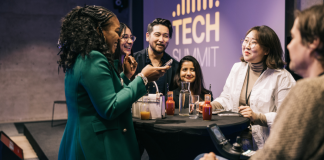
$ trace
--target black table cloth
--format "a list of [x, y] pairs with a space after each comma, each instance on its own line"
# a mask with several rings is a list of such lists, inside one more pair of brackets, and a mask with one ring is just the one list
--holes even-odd
[[202, 121], [202, 115], [200, 114], [198, 119], [191, 119], [187, 116], [178, 116], [178, 110], [176, 110], [175, 116], [168, 116], [164, 119], [148, 120], [141, 120], [137, 118], [133, 118], [134, 126], [140, 146], [146, 148], [151, 160], [164, 159], [194, 159], [198, 154], [212, 151], [217, 153], [216, 149], [207, 131], [207, 125], [215, 123], [218, 125], [227, 139], [231, 139], [231, 142], [235, 142], [236, 137], [240, 135], [242, 131], [246, 129], [249, 126], [250, 122], [248, 118], [234, 116], [232, 117], [222, 117], [217, 115], [213, 115], [211, 121]]

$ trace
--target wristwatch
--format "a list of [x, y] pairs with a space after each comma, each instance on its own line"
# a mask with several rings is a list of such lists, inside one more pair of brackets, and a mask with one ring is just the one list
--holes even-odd
[[138, 76], [141, 77], [145, 85], [147, 85], [148, 81], [146, 77], [141, 73], [139, 73], [136, 77]]

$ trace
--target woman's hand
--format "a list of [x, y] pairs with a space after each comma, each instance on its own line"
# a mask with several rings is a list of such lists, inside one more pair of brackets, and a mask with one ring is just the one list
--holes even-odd
[[199, 110], [197, 110], [201, 113], [202, 113], [203, 105], [206, 103], [204, 102], [199, 102]]
[[254, 121], [256, 118], [256, 112], [255, 114], [249, 106], [241, 106], [239, 107], [239, 111], [243, 116], [244, 117], [249, 118], [251, 122], [255, 122]]
[[210, 154], [205, 154], [204, 157], [203, 157], [198, 160], [218, 160], [216, 156], [213, 152], [208, 153]]
[[126, 55], [125, 59], [124, 57], [123, 69], [124, 73], [129, 80], [134, 74], [136, 70], [138, 64], [137, 63], [135, 59], [134, 58], [134, 57]]
[[150, 65], [148, 65], [144, 67], [141, 72], [148, 80], [148, 82], [156, 81], [157, 80], [164, 75], [166, 71], [170, 68], [172, 67], [170, 66], [158, 67], [154, 67]]

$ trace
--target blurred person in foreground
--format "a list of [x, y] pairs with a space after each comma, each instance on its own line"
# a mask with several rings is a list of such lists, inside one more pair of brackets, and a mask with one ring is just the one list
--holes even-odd
[[[324, 160], [324, 101], [324, 59], [324, 5], [316, 5], [302, 11], [296, 11], [296, 16], [293, 27], [291, 31], [292, 40], [287, 47], [289, 51], [291, 61], [289, 65], [290, 69], [304, 78], [298, 81], [295, 87], [293, 87], [282, 104], [273, 125], [270, 135], [263, 148], [255, 153], [250, 159], [255, 160], [271, 160], [275, 159], [280, 160], [292, 160], [296, 159], [313, 160]], [[213, 160], [217, 159], [213, 153], [209, 153], [199, 160]]]

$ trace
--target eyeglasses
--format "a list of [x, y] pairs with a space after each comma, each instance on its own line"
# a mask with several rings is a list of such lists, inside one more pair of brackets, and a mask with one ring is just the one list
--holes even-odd
[[252, 50], [257, 44], [258, 43], [254, 40], [249, 41], [246, 39], [242, 39], [241, 42], [242, 46], [246, 46], [248, 43], [250, 46]]
[[132, 35], [130, 36], [129, 36], [126, 34], [125, 34], [120, 38], [123, 39], [126, 41], [128, 41], [130, 39], [134, 42], [136, 39], [136, 37]]

